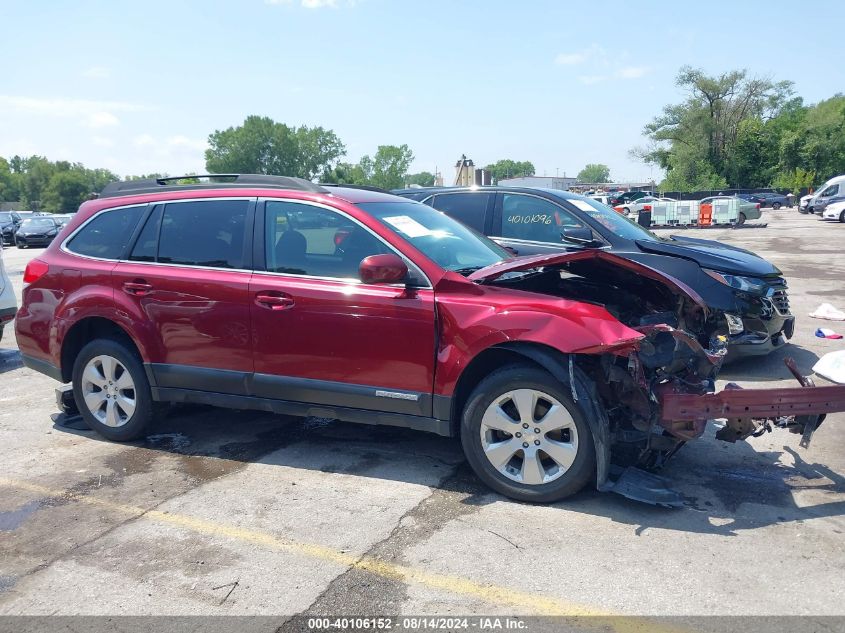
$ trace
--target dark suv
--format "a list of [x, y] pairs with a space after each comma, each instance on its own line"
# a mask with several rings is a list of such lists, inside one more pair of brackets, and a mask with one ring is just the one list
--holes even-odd
[[[159, 402], [190, 402], [404, 427], [460, 437], [466, 456], [480, 478], [502, 494], [527, 501], [550, 501], [570, 495], [594, 479], [601, 490], [620, 486], [609, 479], [611, 458], [625, 461], [628, 474], [658, 465], [687, 441], [701, 434], [709, 417], [730, 417], [723, 439], [740, 440], [768, 423], [811, 429], [803, 420], [775, 416], [845, 409], [845, 387], [781, 390], [730, 390], [714, 395], [714, 377], [725, 349], [721, 340], [703, 349], [691, 334], [704, 320], [705, 308], [698, 294], [668, 275], [599, 249], [514, 259], [499, 246], [430, 207], [389, 194], [341, 187], [328, 189], [296, 178], [233, 175], [220, 181], [180, 186], [170, 179], [114, 183], [98, 199], [85, 202], [56, 240], [25, 268], [23, 301], [14, 324], [24, 364], [72, 386], [73, 400], [89, 426], [111, 440], [131, 440], [145, 435]], [[623, 494], [642, 497], [641, 478], [630, 474], [621, 486]]]
[[791, 314], [785, 278], [774, 265], [751, 252], [714, 241], [674, 235], [663, 239], [595, 200], [560, 190], [527, 188], [489, 187], [490, 188], [397, 189], [394, 193], [420, 201], [450, 215], [520, 255], [602, 249], [662, 271], [682, 281], [703, 297], [712, 314], [705, 336], [721, 334], [729, 337], [729, 359], [766, 354], [785, 344], [794, 332], [794, 318]]

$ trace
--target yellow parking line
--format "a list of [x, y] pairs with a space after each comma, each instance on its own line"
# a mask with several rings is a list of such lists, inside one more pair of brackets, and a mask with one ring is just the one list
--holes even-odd
[[615, 614], [555, 598], [544, 597], [490, 584], [483, 584], [466, 578], [424, 571], [419, 568], [391, 563], [372, 557], [347, 554], [319, 545], [297, 541], [261, 531], [228, 525], [186, 515], [157, 510], [145, 510], [139, 507], [117, 503], [70, 491], [54, 489], [23, 481], [0, 477], [0, 485], [45, 496], [65, 499], [194, 531], [201, 534], [223, 537], [363, 570], [387, 579], [416, 584], [456, 594], [473, 597], [498, 606], [520, 607], [530, 609], [532, 614], [577, 617], [592, 616], [593, 622], [580, 622], [587, 626], [611, 627], [618, 631], [655, 631], [653, 626], [645, 626], [644, 621], [628, 620]]

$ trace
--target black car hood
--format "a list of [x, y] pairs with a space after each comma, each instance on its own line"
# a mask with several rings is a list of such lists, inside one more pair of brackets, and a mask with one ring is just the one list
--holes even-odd
[[761, 277], [781, 276], [781, 271], [768, 261], [749, 251], [714, 241], [672, 235], [669, 239], [657, 241], [637, 240], [636, 243], [641, 251], [685, 258], [697, 262], [701, 267], [734, 274]]

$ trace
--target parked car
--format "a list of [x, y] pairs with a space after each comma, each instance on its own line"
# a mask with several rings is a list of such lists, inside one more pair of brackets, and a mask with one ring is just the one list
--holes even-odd
[[705, 198], [700, 201], [700, 205], [712, 205], [715, 200], [726, 200], [735, 199], [739, 200], [739, 209], [736, 224], [742, 225], [748, 220], [760, 219], [762, 216], [761, 209], [761, 205], [735, 196], [714, 196]]
[[[73, 399], [88, 426], [107, 438], [121, 442], [144, 436], [160, 401], [192, 402], [405, 427], [459, 437], [469, 463], [480, 478], [499, 493], [525, 501], [549, 502], [571, 495], [595, 479], [599, 488], [639, 497], [655, 493], [637, 474], [636, 466], [654, 467], [704, 430], [707, 419], [731, 412], [720, 438], [730, 441], [747, 438], [764, 424], [814, 431], [801, 418], [785, 418], [796, 404], [808, 415], [843, 408], [845, 387], [806, 388], [787, 400], [780, 390], [714, 390], [714, 379], [725, 350], [722, 338], [703, 348], [691, 334], [706, 323], [706, 306], [696, 292], [669, 275], [601, 249], [513, 258], [496, 244], [429, 206], [388, 194], [341, 187], [327, 189], [302, 179], [241, 175], [225, 183], [181, 185], [170, 179], [129, 181], [107, 185], [98, 199], [86, 201], [58, 240], [26, 265], [22, 306], [14, 323], [23, 363], [62, 382], [72, 382]], [[629, 468], [615, 483], [610, 477], [610, 462], [627, 453]], [[604, 212], [623, 222], [613, 211], [579, 196], [579, 206]]]
[[17, 310], [16, 300], [14, 290], [6, 272], [3, 261], [3, 247], [0, 243], [0, 341], [2, 341], [4, 329], [5, 325], [13, 319]]
[[845, 223], [845, 199], [828, 204], [827, 205], [822, 213], [822, 218], [828, 220], [836, 220]]
[[799, 201], [799, 213], [805, 214], [809, 212], [809, 208], [810, 202], [813, 198], [813, 194], [808, 194], [801, 197]]
[[760, 203], [762, 207], [770, 207], [776, 211], [782, 207], [789, 206], [789, 200], [786, 195], [775, 193], [763, 193], [757, 194], [762, 200]]
[[[471, 188], [448, 188], [429, 190], [425, 203], [448, 214], [520, 255], [546, 254], [561, 251], [608, 251], [674, 276], [703, 297], [712, 316], [699, 341], [705, 345], [713, 335], [728, 335], [731, 361], [746, 356], [766, 354], [786, 344], [794, 330], [794, 318], [790, 312], [786, 281], [777, 267], [751, 252], [714, 241], [678, 235], [659, 237], [604, 205], [578, 195], [558, 190], [510, 187]], [[405, 195], [405, 191], [397, 190], [398, 195]]]
[[634, 201], [615, 206], [613, 208], [627, 217], [635, 221], [637, 220], [641, 212], [646, 210], [650, 211], [652, 206], [656, 203], [675, 201], [674, 199], [668, 198], [649, 196], [644, 196]]
[[630, 203], [646, 196], [657, 197], [653, 192], [637, 191], [629, 191], [627, 192], [618, 192], [614, 195], [611, 195], [608, 206], [614, 207], [620, 205], [624, 205]]
[[750, 202], [761, 205], [761, 207], [765, 206], [766, 200], [763, 194], [755, 193], [757, 194], [741, 193], [737, 193], [736, 196]]
[[18, 248], [27, 248], [31, 246], [46, 246], [50, 244], [56, 236], [61, 226], [49, 216], [36, 216], [23, 221], [15, 233], [15, 243]]
[[11, 212], [0, 212], [0, 245], [14, 245], [14, 232], [16, 228], [16, 224], [15, 219]]
[[60, 227], [67, 225], [72, 218], [74, 214], [55, 214], [50, 216], [57, 224]]
[[822, 213], [827, 205], [832, 202], [845, 199], [845, 175], [840, 175], [829, 180], [823, 184], [809, 202], [807, 209], [809, 213]]
[[18, 229], [24, 220], [34, 217], [34, 213], [26, 211], [11, 211], [9, 214], [11, 218], [11, 223], [0, 219], [0, 241], [5, 244], [12, 245], [15, 243], [15, 235]]

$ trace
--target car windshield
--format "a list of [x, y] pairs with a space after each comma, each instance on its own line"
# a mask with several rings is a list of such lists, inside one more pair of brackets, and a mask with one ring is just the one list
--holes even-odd
[[492, 241], [437, 210], [422, 204], [408, 201], [409, 202], [365, 202], [357, 205], [378, 219], [382, 224], [402, 237], [443, 268], [465, 274], [510, 258], [510, 254]]
[[661, 240], [657, 236], [631, 220], [607, 206], [591, 199], [573, 198], [566, 198], [567, 202], [573, 205], [593, 220], [597, 222], [614, 234], [625, 239], [656, 241]]
[[12, 221], [12, 215], [9, 213], [0, 213], [0, 222], [6, 223]]
[[31, 219], [27, 219], [22, 223], [21, 228], [35, 228], [39, 229], [46, 228], [53, 228], [55, 224], [52, 219], [35, 218]]

